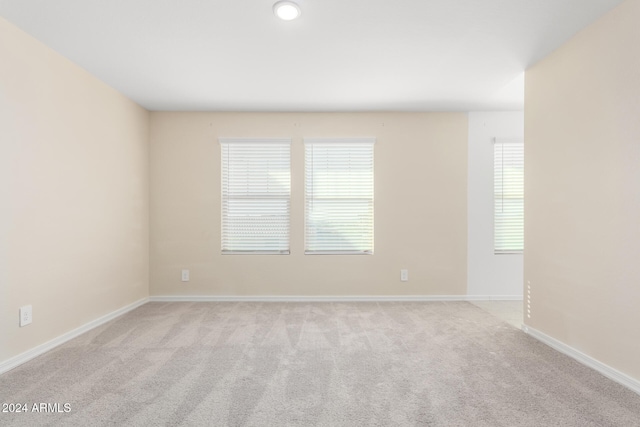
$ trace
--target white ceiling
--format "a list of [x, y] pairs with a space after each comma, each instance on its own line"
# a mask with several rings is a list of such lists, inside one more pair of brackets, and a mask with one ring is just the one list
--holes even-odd
[[459, 111], [523, 109], [523, 71], [574, 35], [622, 0], [299, 0], [302, 18], [289, 22], [279, 21], [272, 13], [273, 0], [0, 0], [0, 15], [150, 110], [263, 111]]

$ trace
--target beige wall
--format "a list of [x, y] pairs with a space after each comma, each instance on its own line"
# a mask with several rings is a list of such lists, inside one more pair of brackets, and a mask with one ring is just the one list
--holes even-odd
[[554, 53], [527, 71], [525, 102], [525, 156], [526, 162], [525, 191], [525, 280], [531, 281], [532, 315], [525, 323], [639, 380], [640, 378], [640, 175], [640, 0], [626, 1], [579, 34]]
[[[148, 112], [55, 52], [0, 18], [0, 208], [0, 363], [10, 358], [148, 295]], [[33, 325], [18, 328], [18, 308], [28, 304], [33, 304]]]
[[[467, 165], [467, 115], [458, 113], [175, 113], [153, 112], [150, 121], [151, 161], [151, 253], [150, 286], [152, 295], [452, 295], [466, 293], [466, 187]], [[377, 138], [375, 149], [375, 254], [371, 256], [315, 256], [303, 254], [303, 207], [304, 151], [302, 137], [334, 137], [338, 136], [372, 136]], [[292, 137], [292, 186], [291, 255], [220, 255], [220, 149], [217, 137]], [[185, 284], [179, 280], [182, 268], [191, 269], [191, 281]], [[409, 268], [410, 281], [405, 283], [399, 281], [400, 268]]]

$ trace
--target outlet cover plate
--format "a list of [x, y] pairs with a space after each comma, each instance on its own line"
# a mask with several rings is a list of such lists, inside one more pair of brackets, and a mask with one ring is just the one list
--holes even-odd
[[19, 324], [21, 328], [22, 327], [28, 325], [32, 323], [32, 305], [27, 305], [22, 307], [21, 307], [19, 311], [20, 316], [20, 320]]

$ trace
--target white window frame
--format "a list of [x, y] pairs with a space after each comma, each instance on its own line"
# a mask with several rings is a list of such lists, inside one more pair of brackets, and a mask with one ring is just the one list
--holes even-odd
[[[373, 137], [365, 138], [304, 138], [305, 152], [305, 255], [372, 255], [374, 251], [374, 147], [377, 139]], [[339, 186], [336, 182], [336, 190], [343, 192], [337, 198], [334, 194], [330, 197], [314, 194], [314, 189], [317, 184], [314, 178], [314, 173], [319, 174], [318, 168], [314, 171], [313, 162], [313, 147], [330, 147], [334, 145], [348, 155], [348, 146], [358, 147], [358, 150], [354, 149], [354, 160], [370, 162], [370, 170], [363, 173], [370, 173], [370, 180], [360, 181], [354, 177], [353, 197], [344, 197], [344, 187], [337, 190]], [[349, 211], [348, 215], [359, 215], [365, 220], [360, 224], [369, 228], [362, 239], [350, 230], [346, 230], [346, 235], [353, 237], [348, 244], [339, 244], [332, 236], [326, 239], [318, 238], [318, 231], [323, 229], [317, 225], [317, 219], [322, 208], [320, 202], [324, 201], [324, 214], [333, 217], [328, 220], [338, 224], [334, 229], [340, 233], [348, 228], [344, 223], [340, 224], [336, 222], [337, 211], [326, 207], [333, 203], [337, 206], [341, 205], [341, 198]], [[370, 155], [363, 156], [357, 151], [367, 146], [371, 148]], [[353, 202], [357, 200], [366, 206], [358, 211]], [[360, 246], [356, 249], [345, 249], [349, 246]], [[352, 216], [348, 221], [354, 221]], [[347, 205], [351, 200], [352, 206]], [[330, 243], [334, 243], [332, 248]]]
[[[522, 254], [524, 249], [524, 141], [520, 138], [493, 138], [493, 147], [494, 177], [493, 184], [494, 206], [493, 216], [494, 220], [493, 241], [494, 255]], [[505, 212], [505, 201], [516, 201], [521, 200], [520, 206], [514, 204], [508, 208], [512, 212]], [[509, 147], [510, 157], [505, 165], [505, 147]], [[512, 247], [514, 243], [522, 242], [520, 246], [516, 248]], [[507, 166], [511, 172], [505, 171]], [[518, 149], [523, 150], [518, 153]]]
[[[290, 253], [291, 170], [291, 138], [218, 138], [221, 148], [221, 250], [223, 255], [286, 255]], [[269, 167], [268, 163], [261, 165], [260, 160], [271, 159], [267, 149], [260, 158], [260, 151], [272, 146], [281, 149], [286, 146], [288, 150], [285, 155], [273, 154], [274, 172], [278, 178], [272, 184], [268, 181], [257, 181], [256, 178], [265, 173], [269, 176], [269, 171], [264, 169], [257, 173], [248, 170], [244, 175], [240, 169], [231, 173], [232, 167], [238, 168], [238, 165], [232, 165], [232, 153], [236, 156], [237, 161], [242, 164], [242, 155], [240, 149], [234, 154], [230, 150], [234, 147], [256, 147], [256, 153], [244, 152], [250, 155], [258, 155], [255, 165]], [[243, 227], [242, 220], [253, 217], [258, 218], [262, 216], [273, 216], [280, 224], [280, 230], [272, 229], [270, 238], [252, 247], [249, 239], [236, 238], [234, 242], [233, 229]], [[248, 208], [242, 206], [241, 200], [257, 203], [255, 206], [247, 205], [253, 210], [254, 215], [242, 213]], [[260, 201], [272, 202], [271, 206], [259, 207]], [[286, 174], [282, 172], [286, 163]], [[250, 161], [244, 160], [245, 166]], [[282, 186], [283, 180], [287, 185]]]

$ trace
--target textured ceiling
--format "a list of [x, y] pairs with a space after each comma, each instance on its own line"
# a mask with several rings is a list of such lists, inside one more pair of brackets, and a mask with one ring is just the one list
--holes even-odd
[[572, 35], [621, 2], [615, 0], [299, 0], [302, 18], [289, 22], [279, 21], [272, 13], [273, 0], [0, 0], [0, 15], [148, 109], [152, 110], [263, 111], [458, 111], [522, 109], [524, 70], [569, 39]]

